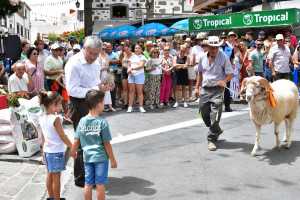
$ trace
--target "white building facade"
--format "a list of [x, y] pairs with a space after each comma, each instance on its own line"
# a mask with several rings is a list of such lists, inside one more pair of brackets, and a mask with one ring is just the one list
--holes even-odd
[[93, 0], [92, 7], [92, 19], [94, 23], [94, 32], [97, 32], [102, 29], [108, 26], [117, 25], [127, 23], [132, 23], [137, 21], [150, 19], [157, 18], [186, 15], [193, 14], [192, 9], [194, 1], [192, 0], [135, 0]]
[[10, 16], [8, 16], [5, 18], [0, 19], [0, 26], [5, 27], [8, 31], [9, 34], [14, 34], [19, 35], [20, 38], [30, 40], [31, 38], [31, 27], [30, 14], [31, 10], [29, 6], [24, 2], [21, 2], [21, 9], [17, 12]]

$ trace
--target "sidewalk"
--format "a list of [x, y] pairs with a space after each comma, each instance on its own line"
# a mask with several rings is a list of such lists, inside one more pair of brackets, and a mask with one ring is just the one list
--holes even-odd
[[[0, 200], [43, 200], [47, 198], [47, 194], [45, 182], [46, 182], [46, 168], [42, 161], [42, 157], [40, 153], [37, 154], [29, 158], [24, 158], [20, 157], [16, 154], [5, 155], [5, 154], [0, 155]], [[61, 183], [61, 187], [64, 188], [66, 184], [70, 181], [73, 175], [73, 160], [70, 158], [67, 164], [66, 169], [62, 174]], [[65, 126], [65, 131], [71, 140], [73, 137], [73, 130], [71, 126]]]

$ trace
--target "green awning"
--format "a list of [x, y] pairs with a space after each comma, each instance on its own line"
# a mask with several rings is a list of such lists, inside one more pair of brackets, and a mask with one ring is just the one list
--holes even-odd
[[300, 23], [300, 10], [294, 8], [290, 9], [286, 9], [272, 10], [256, 12], [242, 12], [222, 15], [202, 16], [189, 18], [189, 32], [196, 31], [222, 30], [233, 29], [252, 28], [275, 27], [296, 25]]

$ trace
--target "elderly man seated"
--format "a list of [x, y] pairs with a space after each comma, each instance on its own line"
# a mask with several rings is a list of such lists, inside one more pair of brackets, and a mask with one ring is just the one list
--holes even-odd
[[32, 83], [31, 79], [25, 71], [25, 63], [21, 61], [17, 61], [13, 66], [14, 73], [9, 77], [8, 82], [8, 90], [10, 94], [15, 94], [18, 96], [29, 98], [28, 86]]

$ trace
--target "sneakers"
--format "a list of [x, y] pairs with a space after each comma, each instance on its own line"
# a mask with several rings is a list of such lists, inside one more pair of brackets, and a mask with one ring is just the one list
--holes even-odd
[[139, 109], [141, 113], [145, 113], [146, 112], [144, 108], [143, 107], [139, 107]]
[[185, 109], [186, 107], [187, 109], [188, 105], [185, 101], [183, 105]]
[[150, 110], [154, 110], [156, 108], [152, 105], [150, 105], [149, 108]]
[[211, 151], [216, 151], [217, 149], [216, 145], [212, 142], [210, 140], [208, 143], [208, 150]]
[[177, 108], [178, 106], [178, 102], [175, 102], [175, 105], [174, 103], [173, 108]]
[[129, 106], [127, 112], [127, 113], [131, 113], [133, 111], [133, 107]]

